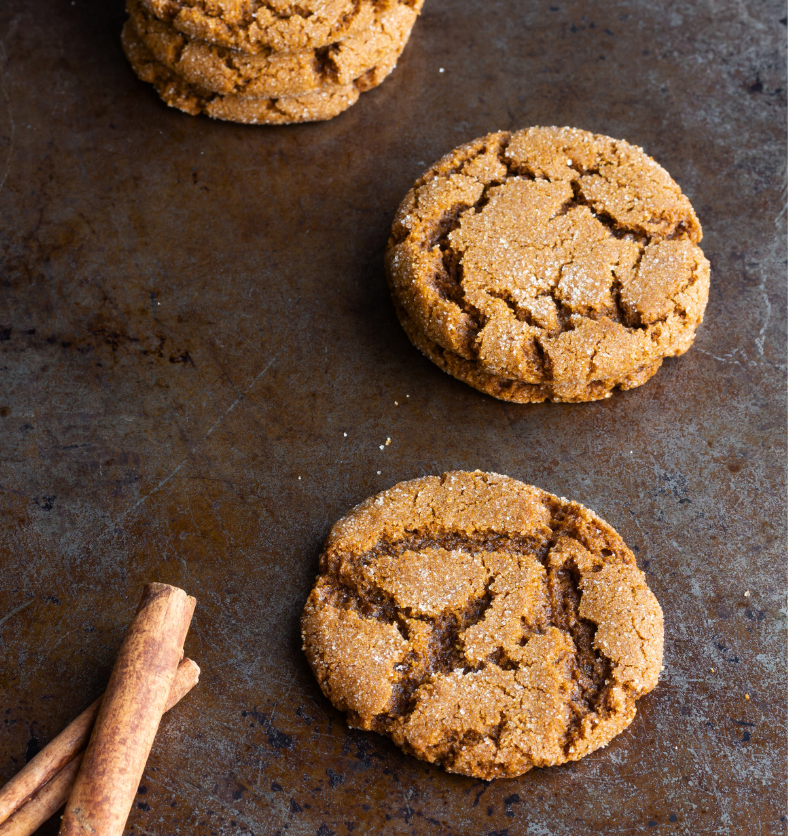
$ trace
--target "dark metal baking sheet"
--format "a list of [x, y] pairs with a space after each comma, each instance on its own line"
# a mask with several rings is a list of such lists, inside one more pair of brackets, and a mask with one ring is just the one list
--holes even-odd
[[[581, 833], [768, 834], [785, 832], [785, 668], [783, 631], [785, 407], [785, 6], [777, 2], [430, 0], [394, 75], [343, 116], [327, 124], [267, 129], [218, 123], [169, 110], [130, 72], [119, 46], [120, 3], [4, 0], [0, 7], [0, 417], [2, 511], [0, 591], [0, 781], [101, 691], [144, 582], [155, 578], [182, 586], [200, 601], [186, 651], [204, 667], [200, 687], [164, 720], [128, 825], [129, 834], [513, 834], [570, 836]], [[402, 754], [382, 737], [350, 730], [321, 695], [300, 651], [298, 619], [328, 526], [359, 500], [400, 480], [456, 468], [500, 471], [587, 504], [615, 526], [632, 546], [667, 614], [666, 671], [627, 732], [582, 762], [490, 784], [454, 776]], [[443, 153], [488, 131], [536, 125], [573, 125], [639, 143], [671, 172], [698, 209], [713, 270], [710, 305], [694, 348], [644, 386], [597, 404], [520, 406], [497, 402], [446, 376], [413, 349], [398, 326], [386, 290], [381, 259], [394, 209], [418, 174]]]

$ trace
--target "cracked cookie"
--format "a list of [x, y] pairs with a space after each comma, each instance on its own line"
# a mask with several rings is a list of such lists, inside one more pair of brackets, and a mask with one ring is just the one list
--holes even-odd
[[353, 105], [361, 94], [359, 84], [332, 87], [330, 92], [318, 92], [296, 96], [263, 98], [237, 95], [221, 95], [190, 84], [155, 59], [139, 38], [132, 21], [127, 21], [122, 32], [122, 47], [138, 78], [153, 85], [161, 98], [167, 105], [193, 115], [204, 114], [216, 119], [251, 124], [288, 124], [331, 119]]
[[703, 233], [692, 206], [668, 173], [640, 149], [622, 141], [576, 129], [552, 127], [491, 134], [459, 148], [431, 167], [416, 183], [396, 213], [386, 254], [387, 277], [400, 321], [412, 342], [442, 369], [493, 397], [519, 402], [586, 401], [609, 397], [614, 388], [628, 389], [644, 384], [659, 368], [664, 358], [683, 354], [691, 345], [708, 300], [709, 264], [698, 245]]
[[144, 6], [154, 15], [189, 37], [251, 53], [267, 48], [282, 51], [316, 48], [329, 45], [362, 32], [374, 22], [375, 10], [388, 7], [390, 0], [253, 0], [142, 0]]
[[630, 550], [611, 527], [586, 508], [502, 475], [479, 472], [453, 472], [402, 483], [360, 504], [332, 528], [320, 560], [320, 572], [302, 613], [303, 647], [323, 692], [353, 726], [386, 734], [406, 752], [459, 773], [485, 779], [517, 776], [536, 766], [551, 766], [578, 759], [605, 745], [634, 720], [636, 700], [656, 687], [663, 654], [663, 614]]
[[369, 28], [355, 37], [317, 49], [283, 52], [266, 49], [250, 54], [186, 37], [170, 24], [160, 20], [145, 10], [137, 0], [128, 0], [127, 7], [138, 35], [155, 59], [189, 83], [216, 93], [260, 97], [294, 96], [314, 92], [329, 92], [333, 89], [355, 83], [362, 91], [376, 86], [389, 74], [405, 46], [424, 0], [392, 3], [389, 8], [377, 12]]

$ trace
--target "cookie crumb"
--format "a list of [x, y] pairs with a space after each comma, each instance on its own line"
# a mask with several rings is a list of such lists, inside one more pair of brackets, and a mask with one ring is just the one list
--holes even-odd
[[391, 439], [390, 437], [386, 439], [385, 446], [389, 446], [391, 443]]
[[750, 591], [748, 590], [746, 590], [744, 594], [745, 597], [750, 597]]
[[749, 694], [747, 692], [745, 695], [745, 700], [749, 700], [750, 698]]

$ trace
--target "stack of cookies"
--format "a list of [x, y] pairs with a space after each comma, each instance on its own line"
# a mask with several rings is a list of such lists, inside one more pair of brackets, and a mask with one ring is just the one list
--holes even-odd
[[222, 120], [255, 124], [283, 124], [331, 119], [354, 104], [361, 93], [380, 84], [395, 67], [425, 0], [203, 0], [127, 0], [128, 19], [122, 37], [124, 50], [139, 78], [152, 84], [166, 104], [194, 115], [203, 114]]

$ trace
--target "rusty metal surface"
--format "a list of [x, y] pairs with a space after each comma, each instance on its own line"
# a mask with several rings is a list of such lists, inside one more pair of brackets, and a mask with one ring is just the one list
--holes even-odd
[[[204, 668], [200, 686], [164, 720], [126, 832], [150, 834], [513, 834], [569, 836], [580, 833], [771, 834], [786, 832], [784, 657], [785, 268], [784, 233], [785, 7], [779, 2], [520, 2], [516, 0], [430, 0], [396, 73], [343, 116], [328, 124], [270, 129], [222, 124], [168, 110], [131, 74], [119, 47], [120, 3], [4, 0], [0, 7], [0, 497], [0, 780], [4, 780], [102, 690], [144, 582], [155, 579], [181, 585], [199, 601], [186, 649]], [[628, 732], [582, 762], [490, 784], [454, 776], [404, 755], [382, 737], [350, 730], [321, 695], [300, 651], [298, 619], [328, 526], [359, 500], [400, 480], [454, 468], [500, 471], [587, 504], [615, 526], [634, 549], [667, 615], [666, 670]], [[694, 348], [641, 388], [595, 404], [520, 406], [496, 402], [443, 374], [411, 347], [397, 323], [385, 287], [381, 259], [393, 211], [417, 175], [441, 154], [488, 131], [537, 124], [574, 125], [639, 143], [671, 172], [699, 211], [713, 272], [710, 306]]]

